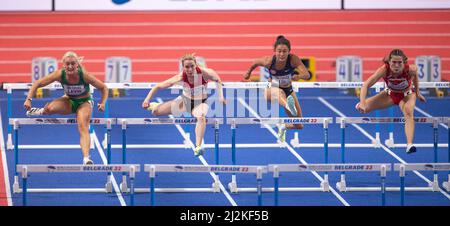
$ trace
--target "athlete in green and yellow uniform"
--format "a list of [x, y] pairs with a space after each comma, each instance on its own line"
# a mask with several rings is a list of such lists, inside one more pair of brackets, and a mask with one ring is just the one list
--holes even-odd
[[[52, 73], [36, 81], [29, 90], [27, 97], [24, 103], [24, 107], [27, 111], [27, 116], [33, 116], [59, 114], [67, 115], [75, 113], [77, 118], [78, 128], [80, 135], [80, 144], [83, 156], [83, 164], [94, 164], [89, 155], [90, 147], [89, 124], [92, 113], [93, 101], [90, 91], [90, 84], [101, 91], [101, 101], [97, 105], [99, 111], [104, 111], [105, 105], [108, 95], [108, 89], [104, 83], [99, 80], [93, 75], [85, 70], [81, 65], [81, 59], [73, 52], [68, 52], [62, 57], [63, 68]], [[60, 82], [63, 87], [65, 95], [46, 104], [44, 108], [31, 108], [31, 104], [32, 98], [38, 88], [43, 87], [55, 81]]]

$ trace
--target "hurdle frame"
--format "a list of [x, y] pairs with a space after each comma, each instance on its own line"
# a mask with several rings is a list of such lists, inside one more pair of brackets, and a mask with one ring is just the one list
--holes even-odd
[[[450, 82], [420, 82], [420, 89], [434, 88], [438, 89], [439, 88], [450, 88]], [[393, 123], [390, 123], [389, 128], [389, 138], [384, 141], [385, 145], [390, 148], [399, 147], [406, 147], [406, 145], [401, 145], [395, 144], [394, 138], [394, 134]], [[392, 105], [389, 109], [389, 115], [390, 117], [394, 117], [393, 107]], [[417, 146], [420, 147], [422, 146]]]
[[[17, 165], [19, 165], [19, 129], [21, 125], [25, 125], [29, 126], [36, 125], [77, 125], [77, 118], [10, 118], [8, 124], [13, 125], [14, 133], [14, 174], [13, 193], [18, 193], [23, 192], [19, 185], [19, 180], [18, 176]], [[104, 188], [89, 188], [69, 189], [61, 188], [57, 189], [51, 188], [46, 188], [29, 190], [28, 192], [106, 192], [112, 192], [111, 174], [109, 172], [107, 176], [107, 181]], [[116, 119], [110, 118], [107, 119], [103, 118], [91, 118], [90, 122], [90, 126], [97, 125], [105, 125], [107, 128], [108, 137], [111, 133], [111, 125], [114, 124]], [[110, 157], [110, 139], [109, 141], [109, 146], [107, 152]], [[108, 159], [108, 163], [110, 163], [110, 159]], [[79, 144], [77, 148], [80, 148]]]
[[[197, 120], [196, 118], [117, 118], [117, 124], [121, 125], [122, 133], [122, 164], [127, 164], [126, 157], [127, 144], [126, 139], [126, 132], [129, 125], [166, 125], [189, 124], [196, 124]], [[215, 142], [215, 154], [216, 164], [220, 163], [219, 162], [219, 125], [224, 123], [223, 118], [206, 118], [206, 124], [214, 124]], [[202, 189], [196, 188], [176, 188], [166, 189], [166, 191], [175, 192], [219, 192], [219, 188], [217, 175], [213, 177], [214, 181], [211, 188], [206, 188]], [[122, 192], [128, 192], [128, 188], [124, 175], [120, 184], [120, 188]], [[135, 188], [136, 192], [150, 192], [149, 189], [143, 188]]]
[[262, 206], [262, 174], [267, 172], [267, 166], [243, 165], [207, 165], [209, 166], [202, 165], [164, 164], [144, 164], [144, 171], [149, 173], [150, 181], [150, 205], [153, 206], [155, 205], [155, 192], [163, 192], [167, 189], [163, 188], [159, 189], [159, 190], [155, 188], [155, 178], [157, 172], [177, 172], [206, 173], [211, 173], [217, 176], [217, 173], [237, 173], [256, 174], [256, 181], [257, 185], [255, 189], [256, 189], [257, 193], [257, 202], [258, 206]]
[[[375, 171], [380, 172], [381, 190], [381, 202], [382, 206], [386, 206], [386, 195], [385, 197], [386, 189], [385, 182], [386, 176], [386, 172], [391, 170], [391, 166], [389, 163], [385, 164], [379, 163], [354, 163], [350, 164], [268, 164], [268, 172], [273, 172], [274, 184], [274, 205], [277, 206], [279, 205], [279, 193], [280, 189], [279, 184], [280, 172], [309, 172], [314, 171], [318, 172], [341, 171], [359, 171], [366, 172]], [[292, 191], [297, 191], [296, 188], [292, 188]]]
[[[400, 181], [400, 205], [404, 207], [405, 201], [405, 192], [407, 187], [405, 187], [405, 179], [406, 171], [434, 171], [435, 174], [437, 170], [438, 171], [450, 171], [450, 163], [411, 163], [405, 164], [401, 163], [398, 163], [394, 164], [394, 171], [399, 171]], [[438, 186], [438, 190], [439, 192], [439, 188]]]
[[[340, 123], [341, 133], [341, 163], [344, 164], [346, 163], [345, 158], [345, 129], [347, 123], [354, 124], [359, 124], [400, 123], [404, 123], [405, 119], [401, 117], [336, 117], [336, 123]], [[414, 119], [415, 123], [419, 123], [432, 124], [433, 130], [433, 137], [434, 163], [438, 163], [438, 157], [437, 153], [438, 145], [438, 124], [444, 121], [447, 122], [448, 118], [446, 117], [415, 117]], [[381, 187], [351, 187], [347, 186], [346, 177], [345, 172], [341, 172], [340, 181], [336, 183], [336, 187], [339, 191], [343, 192], [358, 191], [379, 191]], [[433, 180], [429, 184], [427, 187], [410, 187], [404, 188], [408, 191], [430, 191], [435, 192], [439, 190], [438, 177], [437, 172], [434, 172]], [[400, 191], [400, 187], [387, 187], [386, 190], [389, 191]]]
[[[232, 132], [232, 164], [236, 166], [236, 130], [238, 124], [245, 124], [249, 125], [254, 124], [265, 125], [270, 124], [270, 125], [283, 123], [288, 124], [322, 124], [324, 131], [324, 141], [323, 145], [324, 149], [324, 161], [326, 165], [328, 162], [328, 130], [329, 124], [333, 122], [333, 117], [305, 117], [301, 118], [295, 117], [286, 117], [284, 118], [227, 118], [226, 123], [230, 125]], [[325, 172], [324, 179], [322, 183], [321, 181], [320, 187], [312, 187], [304, 188], [306, 187], [290, 188], [280, 188], [279, 191], [318, 191], [329, 192], [329, 187], [328, 172]], [[257, 191], [253, 188], [242, 188], [238, 187], [237, 182], [236, 175], [232, 173], [232, 179], [228, 186], [229, 190], [233, 193], [244, 192], [254, 192]], [[274, 191], [274, 188], [262, 188], [262, 192], [270, 192]], [[286, 141], [283, 143], [286, 144]]]
[[[294, 90], [298, 91], [301, 88], [335, 88], [340, 89], [361, 88], [364, 82], [293, 82], [292, 85]], [[7, 115], [7, 120], [12, 117], [12, 96], [13, 90], [28, 90], [32, 85], [32, 83], [3, 83], [3, 89], [7, 91], [7, 104], [8, 108]], [[245, 83], [239, 82], [223, 82], [223, 89], [237, 89], [241, 88], [246, 89], [253, 89], [266, 88], [269, 82], [249, 82]], [[134, 83], [105, 83], [109, 89], [153, 89], [158, 83]], [[450, 88], [450, 82], [421, 82], [421, 88]], [[13, 150], [12, 126], [8, 124], [8, 133], [6, 145], [8, 150]], [[61, 83], [55, 82], [40, 88], [42, 89], [48, 89], [55, 90], [62, 89]], [[382, 82], [378, 82], [371, 87], [377, 90], [385, 89], [385, 84]], [[109, 119], [109, 109], [108, 107], [109, 101], [107, 101], [104, 117]], [[216, 83], [208, 83], [208, 89], [216, 89]], [[170, 87], [168, 89], [183, 89], [178, 85]], [[106, 136], [101, 143], [104, 147], [107, 145]], [[91, 86], [91, 93], [94, 92], [95, 87]], [[372, 142], [379, 145], [379, 141], [374, 141]], [[75, 148], [71, 146], [66, 146], [67, 148]], [[117, 148], [114, 144], [112, 148]], [[54, 147], [57, 148], [64, 148], [66, 147]], [[92, 129], [91, 132], [91, 140], [92, 138]], [[379, 133], [375, 136], [379, 137]], [[92, 145], [90, 149], [94, 149]], [[313, 144], [311, 147], [316, 147]], [[331, 147], [335, 144], [331, 144]]]
[[[33, 172], [46, 173], [58, 173], [81, 172], [108, 172], [109, 175], [113, 172], [119, 172], [128, 173], [130, 180], [130, 205], [134, 207], [134, 185], [135, 173], [140, 171], [140, 165], [136, 164], [122, 164], [100, 165], [91, 165], [69, 164], [26, 164], [24, 165], [20, 164], [15, 167], [15, 170], [21, 172], [23, 189], [22, 190], [22, 202], [23, 206], [27, 206], [27, 194], [30, 192], [43, 192], [44, 189], [34, 189], [28, 188], [27, 182], [29, 173]], [[93, 192], [91, 191], [84, 191], [87, 192]]]

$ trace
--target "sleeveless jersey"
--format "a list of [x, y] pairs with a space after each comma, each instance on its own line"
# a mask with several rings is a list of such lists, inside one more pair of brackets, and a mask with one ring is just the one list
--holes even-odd
[[386, 71], [387, 71], [385, 76], [383, 78], [388, 88], [395, 91], [403, 91], [410, 87], [411, 83], [411, 78], [409, 74], [409, 65], [405, 64], [403, 71], [400, 76], [396, 76], [392, 75], [392, 73], [390, 69], [389, 64], [385, 64]]
[[270, 75], [270, 76], [272, 80], [272, 84], [276, 86], [283, 87], [290, 86], [292, 77], [294, 73], [295, 68], [291, 66], [291, 54], [289, 54], [287, 58], [285, 67], [281, 70], [276, 70], [275, 68], [276, 60], [276, 56], [273, 56], [271, 64], [269, 68], [268, 67]]
[[196, 66], [195, 71], [195, 77], [193, 78], [198, 79], [192, 83], [189, 82], [187, 74], [183, 71], [182, 77], [183, 81], [183, 92], [184, 96], [188, 97], [193, 98], [200, 95], [203, 97], [203, 94], [207, 94], [207, 84], [208, 82], [203, 78], [203, 74], [200, 68]]
[[62, 84], [65, 94], [70, 98], [76, 98], [82, 96], [83, 96], [90, 91], [90, 85], [84, 81], [82, 69], [80, 68], [79, 67], [78, 74], [79, 78], [79, 82], [76, 84], [69, 84], [67, 80], [66, 75], [65, 69], [62, 69], [61, 82], [61, 86]]

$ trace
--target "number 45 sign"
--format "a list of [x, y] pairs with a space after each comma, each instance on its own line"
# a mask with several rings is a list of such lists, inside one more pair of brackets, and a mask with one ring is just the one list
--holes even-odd
[[417, 56], [415, 62], [416, 65], [418, 69], [418, 77], [420, 82], [440, 82], [441, 80], [441, 60], [439, 56]]
[[131, 72], [132, 70], [131, 65], [132, 67], [131, 59], [127, 57], [110, 57], [106, 59], [105, 64], [105, 82], [109, 83], [113, 83], [132, 82], [132, 76]]

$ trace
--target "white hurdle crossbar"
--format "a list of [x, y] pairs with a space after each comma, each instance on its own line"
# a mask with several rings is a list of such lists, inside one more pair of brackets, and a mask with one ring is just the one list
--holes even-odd
[[[336, 88], [340, 89], [357, 88], [361, 88], [364, 82], [293, 82], [293, 89], [297, 90], [300, 88]], [[12, 118], [12, 96], [13, 90], [28, 90], [32, 85], [32, 83], [3, 83], [3, 89], [7, 91], [7, 119]], [[257, 89], [266, 88], [269, 82], [248, 82], [244, 83], [240, 82], [223, 82], [223, 89]], [[153, 89], [158, 83], [105, 83], [107, 87], [111, 89], [115, 88], [120, 89]], [[450, 88], [450, 82], [421, 82], [421, 88]], [[8, 125], [8, 131], [7, 150], [13, 150], [12, 133], [12, 126]], [[62, 89], [60, 82], [55, 82], [40, 88], [44, 89]], [[382, 82], [378, 82], [370, 88], [374, 88], [378, 91], [384, 88], [385, 84]], [[208, 89], [213, 89], [216, 87], [216, 83], [208, 83]], [[169, 89], [182, 89], [182, 86], [174, 86]], [[108, 117], [109, 113], [108, 107], [105, 111], [105, 117]], [[91, 85], [91, 89], [93, 90], [96, 88]]]
[[[77, 125], [77, 119], [73, 118], [9, 118], [9, 124], [13, 125], [14, 133], [14, 160], [15, 168], [14, 177], [13, 192], [16, 193], [20, 192], [20, 189], [18, 181], [18, 177], [17, 166], [19, 163], [19, 146], [19, 130], [20, 126], [46, 125]], [[111, 125], [116, 124], [116, 119], [108, 118], [91, 118], [90, 125], [105, 125], [107, 128], [107, 133], [110, 137]], [[109, 175], [108, 173], [107, 184], [107, 190], [111, 193], [112, 186]], [[109, 149], [108, 150], [108, 156], [110, 156], [110, 145], [108, 145]], [[107, 160], [110, 162], [110, 159]]]
[[27, 206], [27, 193], [32, 192], [38, 193], [43, 192], [101, 192], [105, 193], [107, 192], [105, 188], [82, 188], [62, 189], [58, 189], [42, 188], [38, 189], [28, 188], [27, 184], [28, 174], [33, 172], [46, 173], [59, 173], [82, 172], [109, 172], [107, 173], [117, 172], [128, 173], [130, 178], [130, 203], [133, 207], [134, 203], [134, 185], [135, 173], [140, 171], [140, 165], [136, 164], [122, 164], [100, 165], [59, 164], [49, 164], [45, 165], [41, 164], [34, 164], [30, 165], [16, 165], [16, 171], [21, 172], [23, 189], [22, 190], [22, 196], [23, 206]]
[[[341, 133], [341, 162], [342, 164], [346, 163], [345, 156], [345, 150], [346, 146], [345, 141], [345, 132], [346, 124], [350, 123], [353, 124], [364, 124], [387, 123], [404, 123], [405, 119], [402, 117], [336, 117], [336, 123], [340, 123]], [[415, 117], [414, 119], [415, 123], [424, 123], [433, 124], [433, 135], [434, 158], [434, 162], [437, 163], [438, 161], [437, 153], [438, 145], [438, 123], [447, 123], [449, 119], [448, 117]], [[346, 183], [346, 177], [345, 172], [342, 172], [340, 181], [336, 185], [339, 191], [343, 192], [350, 191], [379, 191], [381, 187], [348, 187]], [[437, 171], [435, 173], [433, 182], [426, 187], [407, 187], [407, 191], [438, 191]], [[386, 189], [389, 191], [398, 191], [401, 189], [398, 187], [387, 187]]]
[[[214, 174], [215, 180], [219, 180], [215, 173], [235, 173], [256, 174], [256, 180], [257, 185], [255, 189], [257, 190], [258, 201], [257, 202], [258, 206], [262, 206], [262, 174], [267, 172], [267, 166], [233, 165], [184, 165], [162, 164], [145, 164], [144, 169], [145, 172], [149, 172], [150, 180], [150, 185], [151, 205], [154, 206], [155, 204], [155, 192], [186, 192], [186, 188], [161, 188], [159, 189], [155, 188], [155, 179], [156, 173], [165, 172], [177, 172], [206, 173]], [[217, 192], [220, 190], [213, 190], [209, 189], [207, 190], [200, 188], [192, 188], [188, 191], [205, 192]]]
[[[166, 125], [189, 124], [197, 124], [197, 118], [117, 118], [117, 124], [121, 125], [122, 131], [122, 164], [126, 164], [126, 149], [127, 151], [126, 133], [128, 125], [152, 125], [150, 126], [159, 125]], [[219, 160], [219, 125], [224, 123], [223, 118], [206, 118], [206, 124], [210, 124], [214, 125], [215, 141], [215, 146], [216, 164]], [[122, 182], [120, 185], [122, 191], [127, 191], [126, 180], [122, 180]], [[191, 141], [184, 141], [185, 145]], [[142, 191], [142, 189], [138, 188], [137, 191]]]
[[[253, 124], [258, 124], [262, 125], [269, 124], [273, 125], [278, 124], [322, 124], [324, 131], [324, 143], [323, 145], [325, 153], [325, 163], [328, 163], [328, 129], [329, 123], [334, 122], [332, 117], [308, 117], [303, 118], [291, 117], [286, 117], [284, 118], [227, 118], [227, 124], [231, 124], [232, 134], [232, 164], [236, 166], [236, 131], [237, 125], [241, 124], [245, 124], [249, 125]], [[253, 192], [256, 190], [253, 188], [239, 188], [237, 185], [236, 176], [234, 173], [232, 176], [232, 181], [227, 185], [232, 193], [243, 192]], [[328, 175], [329, 174], [325, 173], [324, 182], [321, 183], [321, 187], [315, 189], [314, 191], [329, 191], [328, 186]], [[272, 188], [263, 188], [263, 191], [272, 191]], [[286, 143], [283, 144], [286, 145]]]
[[[437, 180], [437, 176], [436, 172], [439, 171], [450, 171], [450, 163], [415, 163], [403, 164], [398, 163], [394, 164], [394, 171], [399, 171], [400, 181], [401, 202], [401, 206], [404, 206], [405, 198], [405, 192], [407, 189], [407, 187], [405, 187], [405, 177], [406, 171], [434, 171], [435, 175], [434, 173], [435, 180]], [[437, 192], [439, 189], [439, 185], [435, 184], [436, 188], [435, 189]]]
[[366, 164], [360, 164], [354, 163], [352, 164], [271, 164], [267, 167], [269, 172], [273, 172], [274, 184], [274, 203], [277, 207], [279, 203], [279, 191], [313, 191], [317, 190], [313, 188], [295, 187], [279, 187], [279, 178], [281, 172], [309, 172], [314, 171], [318, 172], [341, 171], [355, 171], [368, 172], [375, 171], [380, 172], [381, 182], [381, 200], [383, 207], [386, 201], [385, 194], [385, 184], [386, 172], [391, 170], [391, 164], [378, 164], [374, 163]]

